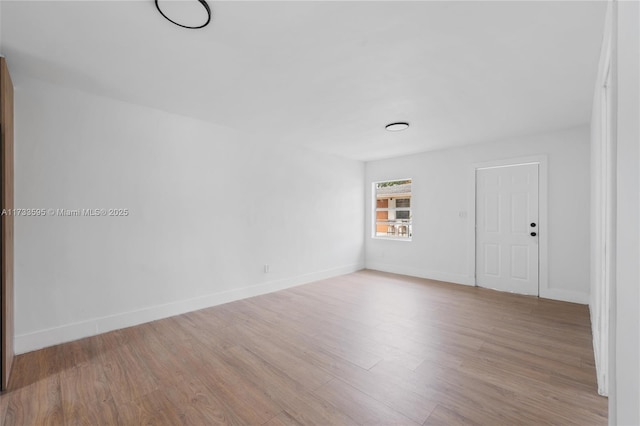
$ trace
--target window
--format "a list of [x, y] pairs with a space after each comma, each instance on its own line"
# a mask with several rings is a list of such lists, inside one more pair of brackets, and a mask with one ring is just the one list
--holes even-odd
[[373, 187], [375, 198], [375, 221], [373, 233], [373, 237], [408, 240], [412, 237], [411, 187], [412, 179], [404, 179], [392, 181], [374, 182]]

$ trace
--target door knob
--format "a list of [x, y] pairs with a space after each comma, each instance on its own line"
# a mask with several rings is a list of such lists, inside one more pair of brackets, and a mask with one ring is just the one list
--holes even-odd
[[529, 234], [533, 237], [534, 237], [538, 234], [536, 232], [532, 232]]
[[532, 227], [536, 227], [536, 223], [531, 223], [530, 226]]

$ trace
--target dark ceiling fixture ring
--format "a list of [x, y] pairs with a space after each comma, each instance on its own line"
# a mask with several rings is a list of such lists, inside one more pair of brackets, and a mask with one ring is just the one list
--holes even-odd
[[392, 132], [401, 131], [406, 129], [410, 127], [408, 122], [401, 121], [403, 122], [394, 122], [389, 124], [385, 126], [385, 129]]
[[161, 9], [159, 4], [159, 0], [155, 0], [155, 5], [159, 13], [166, 19], [172, 23], [180, 27], [188, 29], [200, 29], [206, 27], [210, 23], [212, 14], [209, 6], [205, 0], [197, 0], [204, 8], [207, 14], [207, 19], [205, 23], [201, 25], [197, 26], [189, 26], [181, 24], [173, 20], [166, 15]]

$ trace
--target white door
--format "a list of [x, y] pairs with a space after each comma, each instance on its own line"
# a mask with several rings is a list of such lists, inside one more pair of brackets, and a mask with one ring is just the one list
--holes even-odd
[[538, 222], [538, 163], [476, 169], [476, 282], [478, 286], [504, 291], [530, 295], [538, 295], [538, 267], [539, 257], [538, 242], [540, 230]]

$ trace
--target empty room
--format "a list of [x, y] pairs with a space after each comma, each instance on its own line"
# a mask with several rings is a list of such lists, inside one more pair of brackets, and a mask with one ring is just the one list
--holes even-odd
[[640, 9], [638, 0], [550, 1], [430, 1], [0, 0], [0, 425], [541, 425], [640, 425]]

